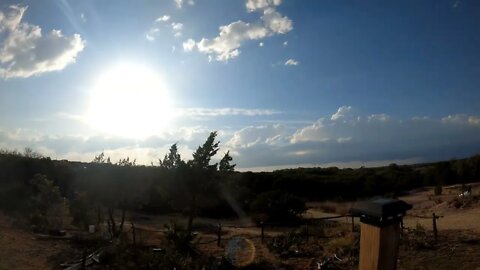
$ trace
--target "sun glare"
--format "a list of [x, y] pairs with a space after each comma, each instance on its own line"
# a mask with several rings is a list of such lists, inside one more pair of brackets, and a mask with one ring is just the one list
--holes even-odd
[[98, 130], [114, 135], [129, 137], [145, 137], [160, 132], [166, 128], [174, 115], [172, 104], [164, 85], [159, 75], [150, 69], [143, 66], [132, 64], [122, 64], [114, 67], [102, 74], [97, 80], [91, 92], [88, 117], [91, 125]]

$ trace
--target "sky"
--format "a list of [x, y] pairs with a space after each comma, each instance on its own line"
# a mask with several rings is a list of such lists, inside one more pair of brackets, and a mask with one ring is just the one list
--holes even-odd
[[456, 0], [394, 1], [272, 0], [152, 0], [139, 1], [103, 0], [47, 0], [15, 1], [5, 0], [0, 3], [0, 149], [23, 151], [26, 146], [54, 159], [89, 161], [103, 151], [115, 161], [128, 156], [139, 164], [156, 164], [176, 142], [184, 159], [191, 159], [192, 152], [203, 143], [211, 131], [217, 131], [221, 149], [219, 155], [229, 151], [239, 170], [271, 170], [283, 168], [322, 166], [352, 167], [385, 165], [392, 163], [405, 164], [462, 158], [480, 153], [480, 2]]

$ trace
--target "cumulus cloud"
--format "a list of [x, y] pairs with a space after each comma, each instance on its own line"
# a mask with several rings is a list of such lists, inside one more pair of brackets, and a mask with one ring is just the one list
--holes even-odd
[[247, 0], [245, 5], [246, 5], [247, 10], [250, 12], [255, 11], [259, 9], [263, 9], [280, 5], [282, 2], [282, 0]]
[[195, 48], [196, 44], [194, 40], [192, 39], [188, 39], [187, 41], [183, 42], [183, 47], [184, 51], [189, 52], [193, 50]]
[[295, 66], [299, 65], [299, 62], [297, 60], [293, 59], [289, 59], [283, 64], [286, 66]]
[[275, 137], [275, 131], [267, 136], [275, 139], [275, 145], [270, 143], [273, 139], [267, 140], [266, 136], [262, 136], [264, 127], [248, 127], [249, 135], [243, 132], [237, 132], [231, 142], [232, 151], [238, 163], [245, 167], [258, 166], [306, 164], [340, 163], [344, 162], [360, 164], [374, 161], [397, 160], [409, 160], [428, 161], [463, 157], [476, 154], [480, 151], [480, 118], [476, 116], [462, 115], [453, 115], [440, 119], [435, 119], [420, 117], [404, 120], [396, 119], [386, 114], [362, 114], [350, 106], [342, 106], [330, 116], [322, 117], [313, 123], [295, 130], [284, 130]]
[[[288, 123], [249, 126], [237, 129], [225, 128], [188, 127], [172, 129], [168, 132], [139, 140], [126, 138], [98, 136], [48, 136], [29, 130], [0, 131], [0, 148], [13, 148], [22, 149], [27, 146], [56, 158], [64, 158], [85, 157], [88, 162], [97, 153], [104, 150], [109, 153], [118, 153], [119, 157], [131, 156], [149, 165], [149, 159], [154, 161], [165, 154], [172, 143], [178, 142], [183, 150], [182, 155], [188, 159], [193, 150], [205, 140], [210, 130], [218, 130], [222, 150], [230, 150], [239, 168], [276, 166], [277, 167], [323, 164], [335, 164], [335, 166], [358, 166], [372, 164], [387, 164], [393, 162], [417, 162], [466, 157], [480, 152], [480, 117], [466, 114], [455, 114], [440, 118], [416, 117], [409, 119], [397, 119], [385, 113], [363, 113], [350, 106], [342, 106], [329, 115], [325, 115], [317, 120], [308, 124], [292, 125]], [[182, 110], [185, 117], [200, 116], [211, 117], [236, 116], [256, 116], [273, 115], [280, 112], [265, 109], [203, 108], [190, 108]], [[68, 115], [68, 119], [75, 119]]]
[[85, 42], [78, 33], [71, 36], [66, 36], [59, 30], [53, 30], [44, 35], [40, 27], [21, 21], [28, 7], [13, 5], [8, 7], [6, 11], [0, 10], [0, 77], [7, 78], [20, 77], [24, 78], [48, 72], [62, 70], [68, 65], [75, 62], [78, 55], [85, 47]]
[[227, 61], [240, 55], [240, 47], [246, 42], [254, 40], [258, 40], [275, 35], [289, 33], [293, 28], [293, 23], [288, 17], [282, 15], [274, 9], [274, 6], [281, 4], [281, 1], [276, 0], [246, 1], [247, 10], [251, 11], [262, 10], [263, 14], [258, 21], [252, 22], [237, 21], [219, 27], [219, 35], [211, 39], [203, 38], [197, 43], [197, 47], [198, 51], [208, 55], [210, 60], [213, 58], [218, 61]]

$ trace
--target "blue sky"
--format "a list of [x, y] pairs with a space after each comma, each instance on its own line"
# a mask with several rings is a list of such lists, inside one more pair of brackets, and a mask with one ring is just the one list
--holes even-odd
[[89, 161], [102, 150], [115, 159], [129, 156], [146, 165], [162, 156], [173, 142], [178, 142], [185, 159], [205, 139], [209, 131], [218, 130], [223, 152], [230, 150], [239, 168], [259, 170], [289, 167], [322, 165], [353, 166], [419, 162], [464, 157], [480, 153], [480, 21], [480, 3], [473, 1], [415, 1], [225, 0], [73, 1], [7, 1], [0, 3], [0, 147], [6, 149], [32, 148], [54, 158]]

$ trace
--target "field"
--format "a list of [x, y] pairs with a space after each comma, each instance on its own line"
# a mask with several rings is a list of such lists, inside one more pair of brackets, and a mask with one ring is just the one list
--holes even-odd
[[[218, 258], [224, 257], [226, 247], [231, 239], [240, 236], [251, 240], [255, 247], [255, 262], [267, 262], [277, 268], [290, 269], [317, 269], [323, 263], [330, 265], [330, 269], [355, 269], [358, 258], [358, 222], [355, 218], [356, 232], [351, 232], [351, 218], [341, 218], [330, 221], [314, 223], [308, 227], [308, 240], [305, 226], [296, 227], [266, 226], [263, 244], [261, 237], [261, 229], [247, 218], [231, 220], [221, 220], [200, 218], [195, 221], [198, 234], [194, 242], [198, 251]], [[480, 185], [472, 185], [472, 195], [467, 198], [459, 199], [460, 186], [444, 187], [442, 195], [434, 196], [432, 187], [414, 191], [400, 198], [413, 205], [413, 209], [409, 211], [404, 223], [406, 227], [402, 235], [399, 258], [399, 269], [479, 269], [480, 263], [480, 204], [477, 196], [480, 192]], [[0, 269], [62, 269], [58, 266], [63, 262], [70, 260], [78, 253], [70, 242], [61, 240], [38, 240], [34, 234], [16, 224], [16, 220], [0, 215]], [[185, 220], [179, 215], [163, 216], [137, 215], [128, 217], [135, 223], [136, 242], [151, 246], [161, 246], [165, 242], [164, 225], [172, 220], [182, 224]], [[353, 202], [310, 202], [305, 218], [315, 218], [333, 216], [346, 213]], [[442, 217], [437, 221], [438, 239], [434, 241], [432, 229], [432, 213]], [[220, 245], [217, 245], [218, 224], [222, 224]], [[131, 224], [126, 223], [127, 236], [131, 239]]]

